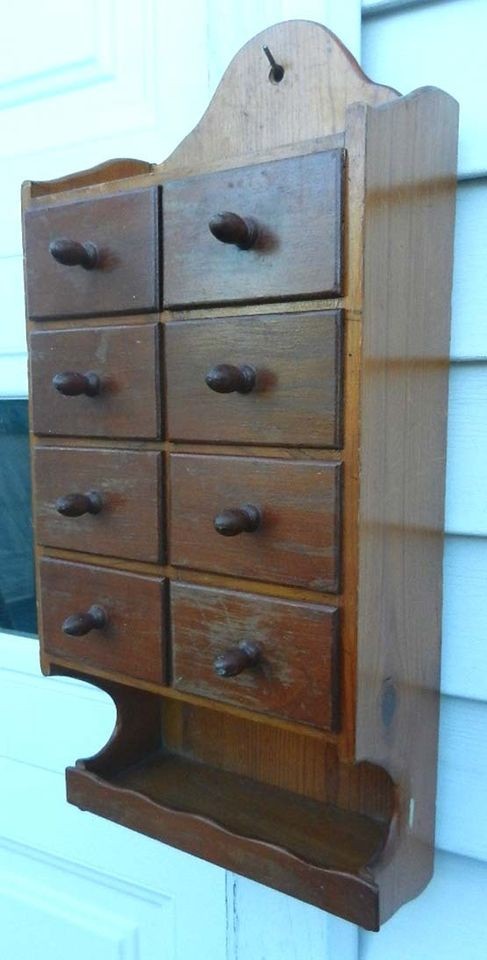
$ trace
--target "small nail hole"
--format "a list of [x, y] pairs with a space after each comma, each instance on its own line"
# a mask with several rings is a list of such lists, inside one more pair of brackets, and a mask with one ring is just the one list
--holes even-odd
[[271, 68], [268, 78], [271, 83], [277, 84], [281, 82], [284, 76], [285, 70], [281, 65], [277, 65]]

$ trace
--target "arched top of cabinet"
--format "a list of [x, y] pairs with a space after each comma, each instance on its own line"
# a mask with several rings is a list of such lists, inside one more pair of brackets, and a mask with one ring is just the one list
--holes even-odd
[[[374, 106], [389, 102], [400, 96], [396, 90], [370, 81], [349, 51], [334, 34], [321, 24], [303, 20], [291, 20], [271, 26], [255, 36], [237, 53], [227, 68], [207, 109], [199, 123], [166, 160], [159, 164], [123, 159], [112, 160], [93, 168], [51, 181], [32, 182], [25, 185], [27, 195], [33, 198], [123, 180], [128, 177], [139, 177], [145, 180], [179, 177], [268, 158], [285, 147], [291, 154], [293, 145], [304, 144], [341, 134], [345, 129], [347, 108], [356, 101]], [[278, 82], [263, 47], [268, 49], [284, 72]]]
[[[341, 133], [346, 127], [346, 108], [356, 102], [378, 105], [395, 99], [401, 95], [391, 88], [374, 83], [368, 79], [353, 56], [335, 35], [321, 24], [303, 20], [291, 20], [271, 26], [255, 36], [238, 52], [228, 67], [201, 121], [161, 166], [165, 174], [174, 171], [178, 176], [216, 166], [221, 159], [228, 167], [235, 160], [265, 154], [291, 144], [302, 143]], [[285, 72], [277, 83], [263, 47], [268, 49]]]

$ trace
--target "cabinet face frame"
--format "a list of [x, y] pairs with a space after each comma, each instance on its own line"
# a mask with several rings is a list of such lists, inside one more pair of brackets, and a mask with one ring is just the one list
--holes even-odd
[[[159, 323], [161, 342], [171, 326], [275, 314], [297, 321], [311, 311], [341, 311], [343, 327], [342, 447], [297, 444], [293, 447], [192, 440], [175, 442], [159, 422], [158, 404], [166, 388], [160, 362], [151, 372], [152, 424], [149, 433], [86, 436], [74, 429], [61, 439], [65, 446], [161, 451], [166, 465], [171, 455], [327, 461], [342, 464], [340, 593], [319, 593], [308, 586], [267, 582], [259, 573], [242, 579], [228, 571], [219, 573], [37, 546], [38, 561], [76, 563], [169, 581], [295, 603], [336, 606], [339, 613], [339, 725], [328, 731], [177, 689], [171, 681], [171, 660], [164, 657], [167, 684], [41, 648], [43, 672], [87, 678], [108, 692], [116, 702], [118, 718], [114, 736], [100, 753], [68, 769], [69, 801], [375, 930], [403, 903], [420, 892], [432, 874], [437, 743], [442, 541], [450, 300], [458, 107], [444, 92], [427, 87], [406, 97], [369, 81], [335, 36], [316, 24], [294, 21], [273, 26], [248, 43], [231, 63], [201, 123], [162, 165], [120, 160], [55, 182], [24, 184], [23, 208], [29, 218], [37, 209], [150, 189], [164, 193], [164, 183], [331, 151], [344, 156], [342, 296], [328, 299], [201, 306], [145, 314], [62, 320], [64, 329], [128, 326], [134, 337]], [[270, 83], [262, 45], [266, 44], [286, 69], [281, 84]], [[60, 321], [27, 319], [30, 331], [60, 331]], [[33, 445], [59, 444], [59, 438], [32, 434]]]

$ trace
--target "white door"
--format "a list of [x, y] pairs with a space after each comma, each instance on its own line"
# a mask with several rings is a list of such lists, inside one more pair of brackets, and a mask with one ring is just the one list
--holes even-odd
[[[319, 911], [68, 805], [65, 800], [64, 766], [97, 751], [107, 740], [115, 723], [112, 701], [92, 686], [63, 679], [44, 679], [39, 676], [37, 642], [34, 638], [0, 634], [0, 958], [8, 960], [172, 960], [275, 960], [324, 960], [328, 957], [356, 960], [357, 930]], [[20, 185], [23, 179], [49, 179], [123, 155], [160, 162], [198, 121], [228, 61], [244, 42], [267, 25], [292, 16], [324, 21], [356, 50], [360, 28], [359, 1], [267, 0], [237, 4], [227, 0], [77, 0], [19, 0], [1, 5], [0, 52], [0, 398], [23, 397], [27, 392], [20, 220]], [[10, 521], [26, 526], [26, 516]]]

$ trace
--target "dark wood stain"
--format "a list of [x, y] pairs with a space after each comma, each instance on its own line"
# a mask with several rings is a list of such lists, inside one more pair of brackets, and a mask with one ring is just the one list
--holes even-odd
[[[37, 541], [44, 545], [89, 553], [123, 557], [157, 563], [163, 558], [162, 546], [164, 539], [162, 512], [162, 459], [160, 453], [147, 451], [140, 452], [83, 448], [38, 447], [34, 451], [33, 465], [36, 488], [35, 519]], [[96, 489], [101, 500], [100, 509], [95, 514], [87, 512], [80, 516], [66, 516], [58, 512], [57, 503], [58, 499], [80, 491], [85, 493]]]
[[[262, 579], [310, 587], [316, 590], [335, 592], [339, 587], [340, 464], [318, 463], [179, 454], [172, 454], [170, 458], [171, 490], [169, 546], [171, 563], [180, 566], [232, 574], [236, 576], [257, 576]], [[214, 529], [214, 519], [226, 508], [238, 507], [246, 503], [256, 506], [263, 517], [257, 530], [234, 537], [221, 537]]]
[[[159, 436], [159, 386], [158, 327], [155, 323], [147, 325], [85, 328], [79, 327], [45, 331], [33, 331], [30, 336], [30, 357], [33, 430], [38, 434], [95, 437], [126, 437], [155, 438]], [[53, 379], [57, 374], [73, 370], [83, 373], [94, 372], [102, 383], [99, 392], [93, 396], [82, 395], [65, 397], [53, 386]]]
[[[228, 591], [207, 589], [187, 584], [172, 583], [171, 589], [172, 643], [172, 683], [177, 689], [184, 690], [325, 728], [336, 729], [338, 717], [338, 617], [335, 609], [304, 603], [292, 603]], [[220, 677], [215, 673], [214, 662], [229, 649], [245, 642], [256, 644], [260, 650], [260, 658], [256, 665], [232, 677]]]
[[[340, 311], [322, 311], [290, 316], [276, 314], [263, 316], [171, 322], [166, 326], [165, 357], [168, 394], [167, 400], [168, 438], [181, 441], [333, 447], [341, 446], [342, 342], [342, 324]], [[248, 394], [213, 392], [204, 380], [216, 365], [223, 364], [248, 365], [255, 369], [255, 386]]]
[[[329, 296], [341, 294], [342, 179], [343, 157], [340, 149], [325, 152], [165, 183], [163, 190], [163, 211], [165, 246], [163, 291], [164, 307]], [[257, 226], [257, 238], [250, 249], [220, 242], [209, 229], [211, 218], [227, 210], [245, 218], [252, 217]]]
[[[158, 191], [154, 188], [72, 203], [41, 207], [26, 211], [24, 224], [25, 252], [29, 265], [26, 288], [29, 317], [39, 319], [52, 317], [89, 316], [105, 313], [137, 313], [156, 310], [159, 305], [158, 233]], [[98, 261], [95, 269], [87, 270], [80, 266], [67, 266], [56, 261], [50, 251], [50, 245], [60, 238], [94, 245], [98, 253]]]
[[[44, 649], [53, 656], [74, 655], [83, 667], [89, 670], [90, 663], [118, 670], [140, 678], [162, 682], [165, 678], [165, 643], [166, 603], [162, 580], [61, 561], [43, 558], [40, 562], [40, 614]], [[84, 637], [70, 637], [63, 632], [63, 624], [68, 617], [88, 610], [94, 605], [101, 606], [106, 613], [107, 621], [106, 627], [92, 631]]]

